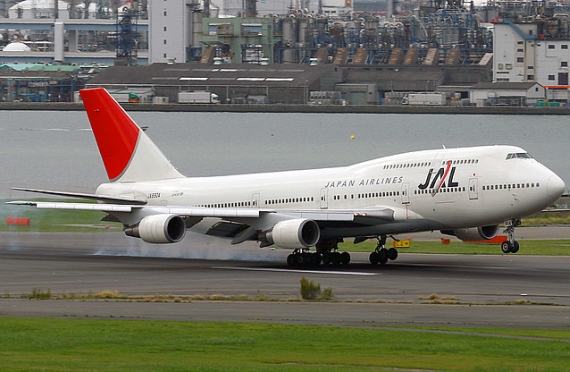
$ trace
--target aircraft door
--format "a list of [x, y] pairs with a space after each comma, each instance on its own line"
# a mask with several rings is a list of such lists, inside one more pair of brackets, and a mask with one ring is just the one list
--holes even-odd
[[252, 208], [259, 208], [259, 204], [260, 194], [258, 193], [253, 193], [252, 196]]
[[469, 181], [469, 200], [478, 200], [478, 178], [470, 178]]
[[320, 198], [320, 208], [323, 209], [328, 209], [328, 190], [327, 188], [323, 188], [321, 189]]
[[409, 191], [410, 187], [409, 188], [410, 184], [409, 182], [405, 182], [402, 184], [401, 195], [402, 204], [407, 205], [411, 204], [410, 203]]

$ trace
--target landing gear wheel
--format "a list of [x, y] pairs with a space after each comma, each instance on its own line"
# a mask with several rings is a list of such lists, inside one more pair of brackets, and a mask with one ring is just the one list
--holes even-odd
[[376, 252], [372, 252], [369, 257], [369, 260], [372, 265], [377, 265], [379, 262], [380, 261], [379, 254], [375, 251]]
[[295, 266], [296, 262], [297, 263], [295, 259], [295, 255], [293, 254], [289, 254], [291, 255], [287, 256], [287, 265], [291, 266]]
[[388, 251], [386, 248], [381, 248], [378, 253], [379, 255], [379, 262], [381, 265], [385, 265], [388, 261], [389, 258]]
[[331, 258], [331, 253], [329, 252], [325, 252], [322, 257], [322, 261], [324, 265], [328, 265], [331, 264], [332, 259]]
[[508, 241], [506, 241], [501, 244], [501, 248], [502, 252], [506, 254], [511, 253], [512, 249], [511, 243]]
[[389, 260], [396, 260], [398, 256], [398, 252], [397, 249], [393, 248], [389, 248], [391, 249], [388, 249], [388, 256]]
[[340, 253], [336, 252], [332, 252], [331, 255], [332, 256], [331, 259], [333, 266], [340, 266], [341, 264], [341, 260]]
[[296, 262], [296, 258], [294, 254], [289, 254], [287, 257], [287, 262], [288, 266], [295, 266]]
[[321, 259], [321, 254], [317, 252], [310, 254], [310, 265], [316, 267], [317, 267], [320, 265], [322, 258]]
[[348, 265], [351, 259], [350, 254], [347, 252], [342, 252], [340, 255], [340, 260], [343, 266], [344, 265]]
[[517, 253], [519, 250], [519, 243], [515, 240], [512, 247], [511, 252], [512, 253]]

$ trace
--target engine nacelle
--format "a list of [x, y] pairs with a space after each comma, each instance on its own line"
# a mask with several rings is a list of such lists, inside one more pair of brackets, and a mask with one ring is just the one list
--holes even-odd
[[281, 248], [293, 249], [306, 248], [313, 246], [319, 241], [320, 235], [320, 229], [318, 225], [315, 221], [308, 219], [292, 219], [278, 222], [271, 230], [263, 232], [259, 235], [259, 239], [276, 245]]
[[489, 226], [485, 226], [474, 228], [463, 229], [447, 230], [441, 230], [441, 233], [455, 236], [463, 241], [468, 240], [489, 240], [494, 238], [498, 234], [500, 226], [498, 225], [491, 225]]
[[125, 234], [131, 236], [140, 238], [145, 242], [158, 244], [163, 243], [175, 243], [180, 241], [184, 238], [186, 231], [186, 226], [184, 221], [180, 216], [171, 214], [158, 214], [160, 215], [155, 215], [144, 217], [136, 227], [125, 229]]

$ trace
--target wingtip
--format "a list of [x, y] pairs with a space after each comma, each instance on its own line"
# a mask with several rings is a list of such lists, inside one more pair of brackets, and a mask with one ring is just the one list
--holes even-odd
[[37, 205], [37, 202], [25, 201], [8, 201], [10, 202], [6, 202], [4, 203], [10, 205], [27, 206], [33, 206]]

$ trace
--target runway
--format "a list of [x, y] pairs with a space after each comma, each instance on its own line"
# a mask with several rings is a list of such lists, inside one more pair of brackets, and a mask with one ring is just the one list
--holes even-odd
[[[241, 321], [358, 326], [409, 326], [506, 327], [568, 329], [570, 325], [570, 274], [570, 257], [503, 255], [426, 255], [402, 253], [397, 260], [383, 267], [373, 267], [368, 263], [368, 253], [354, 253], [350, 267], [337, 269], [328, 267], [308, 270], [291, 270], [284, 263], [288, 251], [230, 247], [225, 241], [200, 241], [206, 251], [232, 251], [226, 260], [197, 259], [200, 249], [188, 247], [190, 241], [181, 242], [184, 249], [167, 246], [139, 246], [120, 232], [78, 233], [3, 233], [0, 255], [0, 316], [79, 317], [205, 321]], [[234, 296], [246, 295], [250, 300], [262, 297], [264, 301], [227, 301], [197, 300], [177, 302], [22, 300], [19, 295], [31, 293], [34, 288], [49, 289], [52, 294], [87, 294], [109, 290], [132, 296], [154, 295], [203, 296], [219, 295]], [[300, 301], [299, 289], [301, 276], [334, 290], [334, 300], [330, 302], [312, 302]], [[141, 257], [153, 252], [165, 257], [193, 257], [180, 258]], [[235, 260], [242, 252], [248, 260]]]

